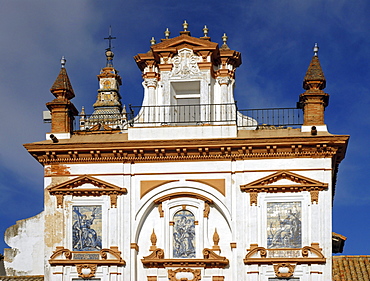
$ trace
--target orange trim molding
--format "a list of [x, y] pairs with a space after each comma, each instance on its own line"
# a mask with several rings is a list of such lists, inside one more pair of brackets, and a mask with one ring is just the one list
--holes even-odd
[[215, 268], [226, 268], [229, 264], [229, 260], [224, 257], [217, 255], [213, 250], [205, 248], [203, 251], [203, 259], [190, 258], [186, 259], [187, 258], [173, 259], [164, 259], [164, 250], [159, 248], [155, 248], [150, 255], [146, 256], [141, 260], [144, 266], [148, 268], [155, 268], [178, 267], [192, 267]]
[[99, 251], [71, 251], [59, 246], [53, 253], [49, 260], [49, 265], [63, 265], [61, 266], [70, 265], [88, 264], [101, 265], [113, 265], [122, 266], [127, 263], [122, 259], [120, 250], [119, 252], [117, 247], [113, 246], [108, 249], [103, 249]]
[[[262, 192], [275, 193], [294, 192], [309, 191], [311, 196], [311, 203], [318, 203], [319, 191], [326, 190], [329, 184], [318, 181], [284, 170], [282, 170], [273, 174], [252, 182], [248, 184], [242, 185], [240, 187], [242, 191], [250, 193], [250, 205], [257, 204], [258, 193]], [[277, 185], [276, 182], [283, 179], [289, 180], [293, 183], [289, 184]]]
[[[267, 249], [263, 247], [260, 247], [256, 244], [251, 244], [247, 254], [243, 260], [245, 264], [271, 264], [269, 265], [278, 264], [325, 264], [326, 260], [322, 253], [322, 249], [319, 247], [319, 243], [311, 243], [311, 246], [306, 246], [299, 249], [293, 248], [271, 249]], [[294, 257], [285, 257], [291, 255], [288, 253], [294, 253], [290, 256], [296, 256]], [[277, 257], [280, 253], [282, 257]]]
[[207, 197], [196, 193], [188, 192], [176, 192], [178, 193], [174, 193], [166, 195], [165, 195], [155, 200], [154, 201], [155, 204], [159, 204], [167, 200], [175, 199], [176, 198], [187, 197], [199, 199], [209, 204], [213, 204], [213, 200], [212, 200]]
[[[110, 196], [111, 206], [112, 208], [117, 206], [117, 196], [128, 193], [126, 188], [121, 188], [117, 186], [98, 179], [88, 175], [83, 175], [60, 184], [47, 188], [48, 192], [52, 195], [57, 196], [57, 207], [63, 207], [63, 198], [65, 195], [82, 196], [97, 196], [108, 195]], [[77, 188], [84, 184], [92, 184], [98, 188]]]

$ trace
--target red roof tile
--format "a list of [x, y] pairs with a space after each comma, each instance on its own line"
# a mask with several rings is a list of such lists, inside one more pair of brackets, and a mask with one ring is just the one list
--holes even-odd
[[370, 256], [366, 255], [361, 256], [333, 256], [333, 270], [332, 268], [333, 276], [333, 281], [370, 281]]

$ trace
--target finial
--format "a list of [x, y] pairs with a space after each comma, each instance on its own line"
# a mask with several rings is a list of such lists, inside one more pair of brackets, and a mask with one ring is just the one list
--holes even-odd
[[222, 35], [223, 44], [225, 44], [226, 46], [228, 37], [225, 32], [223, 36]]
[[107, 50], [111, 50], [112, 48], [112, 44], [111, 44], [113, 39], [116, 39], [116, 37], [113, 37], [111, 36], [112, 32], [111, 25], [109, 28], [109, 36], [103, 39], [108, 40], [108, 46]]
[[156, 41], [154, 37], [152, 37], [150, 41], [151, 45], [157, 44], [156, 43]]
[[113, 67], [113, 61], [114, 53], [111, 51], [112, 47], [112, 42], [110, 42], [114, 39], [116, 39], [116, 37], [112, 37], [111, 32], [112, 34], [112, 30], [110, 25], [109, 30], [109, 36], [103, 39], [108, 40], [108, 48], [107, 48], [105, 53], [107, 61], [106, 64], [107, 67]]
[[205, 25], [203, 29], [204, 35], [204, 37], [208, 37], [208, 32], [209, 30], [206, 25]]
[[314, 56], [318, 57], [316, 56], [318, 56], [319, 46], [318, 48], [318, 43], [315, 43], [313, 50], [314, 52]]
[[187, 31], [188, 27], [188, 23], [186, 21], [185, 19], [183, 25], [184, 31]]
[[61, 68], [65, 68], [66, 60], [64, 56], [62, 56], [61, 61]]
[[166, 28], [165, 32], [164, 33], [166, 39], [169, 39], [170, 33], [169, 28]]
[[155, 233], [154, 229], [153, 227], [153, 231], [150, 237], [150, 238], [152, 245], [150, 246], [150, 250], [153, 251], [158, 247], [156, 247], [157, 237]]
[[214, 246], [218, 246], [218, 244], [220, 240], [220, 238], [217, 231], [217, 229], [216, 227], [213, 235], [213, 238]]

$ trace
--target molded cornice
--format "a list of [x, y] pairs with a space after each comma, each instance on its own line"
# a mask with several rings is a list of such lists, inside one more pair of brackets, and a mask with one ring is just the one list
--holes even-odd
[[[328, 184], [305, 177], [285, 170], [282, 170], [260, 179], [244, 185], [240, 186], [241, 190], [250, 193], [250, 205], [257, 204], [257, 196], [259, 192], [277, 193], [280, 192], [294, 192], [309, 191], [311, 195], [311, 203], [318, 203], [318, 199], [319, 191], [325, 190], [328, 188]], [[289, 180], [291, 184], [287, 183], [280, 185], [275, 183], [283, 179]]]
[[42, 165], [76, 163], [108, 163], [120, 162], [127, 163], [193, 161], [218, 161], [225, 160], [230, 161], [256, 159], [285, 158], [333, 158], [336, 165], [344, 158], [349, 136], [330, 136], [302, 137], [282, 137], [219, 139], [210, 139], [146, 141], [117, 141], [95, 142], [78, 142], [78, 136], [74, 139], [54, 143], [47, 141], [24, 145], [31, 155], [37, 159]]
[[[63, 202], [63, 198], [65, 195], [82, 196], [96, 196], [109, 195], [111, 202], [111, 207], [117, 207], [117, 196], [127, 193], [127, 188], [121, 188], [117, 186], [98, 179], [88, 175], [83, 175], [54, 186], [47, 188], [47, 190], [51, 195], [55, 195], [57, 198], [57, 206], [62, 208]], [[78, 188], [84, 184], [91, 184], [98, 188]]]

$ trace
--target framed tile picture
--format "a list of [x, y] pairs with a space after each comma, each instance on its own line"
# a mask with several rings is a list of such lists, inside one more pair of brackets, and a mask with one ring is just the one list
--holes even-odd
[[102, 207], [99, 205], [87, 206], [73, 206], [72, 225], [72, 235], [73, 251], [100, 251], [102, 247]]
[[286, 248], [301, 248], [302, 240], [301, 208], [302, 210], [301, 202], [267, 202], [267, 248], [271, 249]]

